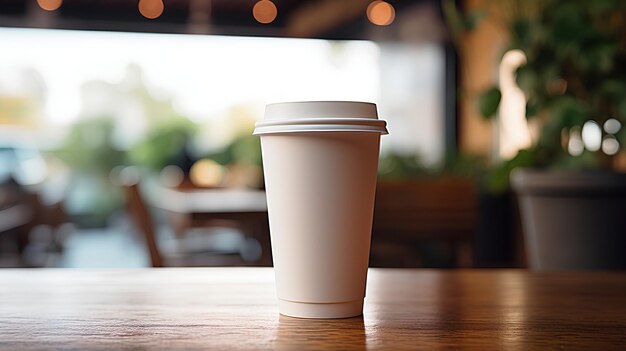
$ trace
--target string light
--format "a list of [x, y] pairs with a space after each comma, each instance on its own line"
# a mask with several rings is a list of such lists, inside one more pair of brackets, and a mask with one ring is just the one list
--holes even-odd
[[260, 23], [264, 24], [268, 24], [272, 22], [276, 19], [278, 11], [276, 5], [272, 1], [268, 0], [260, 0], [254, 5], [253, 10], [253, 17]]
[[140, 14], [149, 19], [155, 19], [161, 16], [164, 9], [164, 5], [162, 0], [139, 0], [138, 7]]
[[54, 11], [61, 7], [63, 1], [61, 0], [37, 0], [37, 4], [43, 9], [47, 11]]
[[368, 18], [370, 22], [376, 25], [383, 26], [389, 25], [394, 21], [395, 17], [395, 10], [393, 6], [389, 3], [385, 1], [377, 0], [370, 3], [367, 8], [366, 13]]

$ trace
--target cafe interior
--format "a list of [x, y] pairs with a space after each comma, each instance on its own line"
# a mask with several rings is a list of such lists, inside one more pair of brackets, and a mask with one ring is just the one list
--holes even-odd
[[318, 0], [3, 0], [0, 4], [0, 268], [108, 268], [273, 266], [260, 141], [252, 132], [268, 103], [295, 101], [373, 101], [389, 131], [381, 140], [369, 263], [372, 268], [507, 268], [537, 270], [625, 269], [626, 162], [626, 8], [622, 1]]
[[626, 30], [626, 0], [0, 0], [0, 350], [34, 350], [624, 350], [626, 346]]

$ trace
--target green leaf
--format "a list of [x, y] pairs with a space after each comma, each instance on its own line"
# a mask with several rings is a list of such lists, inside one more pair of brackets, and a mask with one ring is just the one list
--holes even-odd
[[529, 45], [531, 40], [531, 30], [532, 30], [530, 22], [524, 18], [519, 18], [514, 21], [511, 26], [511, 39], [515, 46], [525, 47]]
[[241, 162], [261, 166], [262, 164], [260, 138], [251, 134], [249, 135], [243, 135], [235, 139], [229, 147], [232, 149], [233, 161], [237, 162]]
[[582, 126], [589, 118], [589, 114], [586, 107], [584, 103], [577, 100], [569, 99], [564, 101], [561, 109], [558, 109], [554, 112], [557, 114], [556, 118], [560, 121], [562, 126], [569, 128], [576, 126]]
[[536, 65], [540, 62], [534, 61], [530, 61], [525, 64], [517, 68], [515, 73], [516, 83], [521, 90], [527, 95], [531, 95], [537, 90], [541, 80], [538, 76], [540, 70]]
[[606, 95], [619, 101], [624, 101], [623, 99], [626, 95], [626, 82], [616, 79], [608, 79], [601, 83], [601, 92]]
[[589, 10], [592, 15], [596, 16], [603, 15], [608, 12], [614, 11], [622, 5], [623, 0], [592, 0], [594, 1], [589, 1], [585, 3]]
[[511, 171], [516, 168], [523, 167], [529, 167], [535, 165], [535, 156], [534, 151], [530, 150], [523, 149], [518, 151], [518, 152], [507, 164], [509, 171]]
[[192, 136], [194, 132], [189, 128], [182, 126], [173, 126], [171, 127], [162, 127], [151, 132], [143, 139], [136, 143], [129, 151], [128, 156], [133, 163], [156, 170], [159, 170], [175, 161], [176, 157], [181, 154], [186, 146], [187, 142]]
[[494, 116], [499, 106], [501, 99], [501, 93], [499, 89], [495, 87], [493, 87], [479, 96], [478, 103], [479, 110], [484, 118], [488, 119]]
[[583, 37], [584, 32], [588, 30], [587, 23], [583, 15], [583, 11], [584, 7], [571, 2], [565, 3], [562, 6], [556, 7], [553, 19], [550, 24], [552, 28], [552, 35], [556, 42], [566, 44], [570, 47], [577, 44]]

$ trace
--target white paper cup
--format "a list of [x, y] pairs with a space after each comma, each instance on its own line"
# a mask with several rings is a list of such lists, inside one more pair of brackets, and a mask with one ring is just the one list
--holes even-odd
[[387, 134], [384, 121], [378, 119], [375, 104], [356, 102], [298, 102], [267, 105], [264, 121], [257, 124], [254, 134], [261, 136], [261, 140], [273, 256], [280, 314], [305, 318], [345, 318], [362, 314], [368, 264], [380, 139], [380, 134]]

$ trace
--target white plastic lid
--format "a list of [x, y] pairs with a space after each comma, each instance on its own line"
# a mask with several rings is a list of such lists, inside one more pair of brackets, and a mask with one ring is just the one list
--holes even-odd
[[311, 101], [309, 102], [294, 102], [270, 104], [266, 106], [264, 121], [257, 122], [253, 135], [302, 132], [336, 132], [340, 131], [357, 132], [370, 132], [384, 134], [388, 134], [385, 121], [378, 119], [377, 109], [375, 103], [340, 101]]

